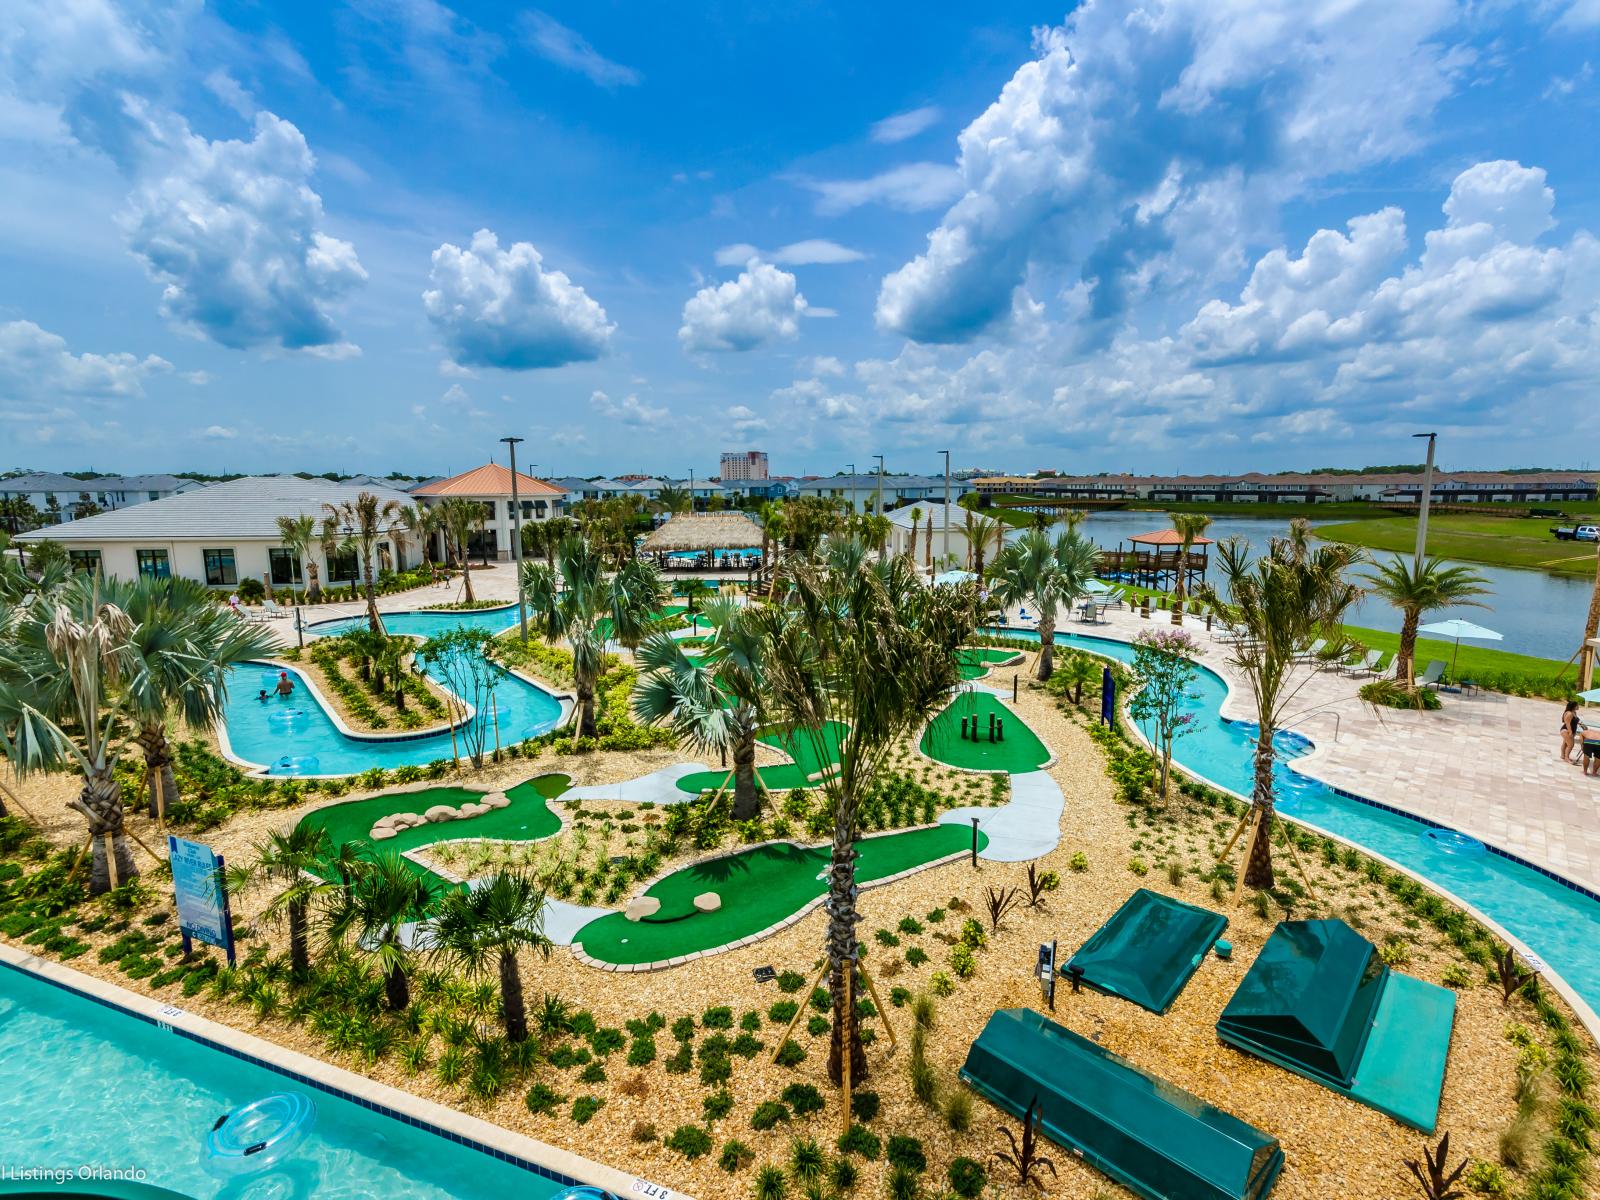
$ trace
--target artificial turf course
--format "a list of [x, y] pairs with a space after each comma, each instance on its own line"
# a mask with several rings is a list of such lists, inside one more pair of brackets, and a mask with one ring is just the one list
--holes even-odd
[[[789, 755], [794, 762], [758, 768], [758, 774], [769, 792], [818, 786], [812, 777], [837, 762], [839, 740], [846, 727], [840, 722], [830, 722], [824, 731], [823, 739], [826, 757], [819, 757], [813, 738], [805, 733], [770, 732], [759, 736], [760, 741]], [[677, 781], [678, 790], [694, 795], [721, 787], [729, 777], [726, 769], [692, 773]]]
[[[469, 819], [428, 824], [400, 831], [394, 838], [374, 843], [370, 836], [371, 827], [379, 818], [401, 812], [425, 812], [428, 807], [443, 804], [455, 807], [480, 800], [486, 792], [450, 786], [398, 793], [387, 793], [361, 800], [334, 804], [305, 815], [300, 824], [321, 824], [336, 847], [350, 843], [362, 844], [364, 856], [415, 849], [437, 841], [472, 838], [524, 841], [537, 841], [559, 832], [561, 821], [546, 803], [569, 789], [571, 781], [567, 775], [552, 773], [535, 777], [505, 790], [509, 805]], [[402, 859], [414, 872], [440, 878], [408, 859]]]
[[957, 650], [957, 657], [961, 680], [968, 681], [982, 677], [994, 666], [1001, 663], [1011, 662], [1022, 657], [1018, 651], [1005, 649], [964, 647]]
[[[633, 922], [618, 912], [597, 919], [582, 928], [575, 941], [592, 958], [602, 962], [626, 965], [661, 961], [725, 945], [760, 932], [798, 912], [826, 891], [823, 875], [832, 854], [827, 846], [805, 849], [784, 843], [757, 847], [681, 869], [656, 882], [642, 894], [660, 899], [660, 912], [649, 921]], [[973, 832], [966, 826], [943, 825], [866, 838], [857, 843], [857, 881], [864, 885], [970, 848]], [[724, 904], [717, 912], [695, 913], [693, 897], [704, 892], [718, 892]], [[986, 836], [979, 834], [979, 849], [987, 844]]]
[[[1005, 708], [997, 698], [987, 692], [969, 691], [962, 694], [930, 723], [920, 742], [922, 752], [938, 762], [962, 769], [1022, 773], [1040, 769], [1050, 758], [1050, 753], [1034, 732], [1013, 712]], [[962, 717], [976, 717], [982, 741], [965, 740], [961, 736]], [[990, 713], [1004, 721], [1004, 741], [987, 741]]]

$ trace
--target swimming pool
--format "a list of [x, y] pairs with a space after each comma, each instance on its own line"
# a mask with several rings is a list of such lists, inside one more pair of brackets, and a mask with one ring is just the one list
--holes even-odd
[[[278, 776], [355, 774], [373, 767], [420, 765], [452, 757], [452, 736], [448, 730], [415, 736], [353, 737], [342, 731], [302, 685], [290, 698], [256, 699], [262, 687], [271, 693], [279, 669], [260, 662], [234, 667], [229, 673], [223, 725], [227, 749], [234, 758]], [[487, 727], [485, 746], [493, 746], [496, 720], [502, 746], [542, 734], [557, 726], [563, 709], [557, 697], [509, 672], [504, 672], [495, 693], [495, 709], [475, 716]], [[455, 628], [479, 628], [498, 634], [514, 623], [515, 607], [472, 611], [414, 611], [383, 614], [389, 633], [429, 638]], [[365, 616], [319, 623], [306, 629], [315, 636], [329, 636], [366, 626]]]
[[[574, 1181], [558, 1181], [276, 1071], [0, 962], [0, 1062], [6, 1064], [0, 1094], [0, 1166], [12, 1173], [23, 1168], [140, 1171], [144, 1183], [201, 1199], [360, 1200], [378, 1196], [425, 1200], [493, 1200], [510, 1195], [548, 1200]], [[224, 1181], [211, 1176], [201, 1163], [200, 1148], [217, 1117], [262, 1096], [288, 1090], [312, 1096], [317, 1110], [314, 1129], [285, 1161], [270, 1171]], [[45, 1182], [36, 1192], [72, 1190]]]
[[[1494, 853], [1471, 856], [1453, 854], [1425, 838], [1431, 824], [1354, 799], [1288, 767], [1286, 759], [1304, 755], [1313, 745], [1305, 736], [1288, 731], [1276, 739], [1282, 756], [1274, 766], [1279, 810], [1285, 815], [1365, 847], [1443, 888], [1496, 922], [1542, 959], [1593, 1010], [1600, 1011], [1600, 949], [1594, 934], [1600, 927], [1600, 901], [1515, 859]], [[1254, 725], [1223, 719], [1219, 714], [1228, 689], [1223, 678], [1203, 666], [1184, 709], [1199, 718], [1199, 730], [1174, 742], [1174, 760], [1185, 769], [1247, 798], [1253, 790]], [[1134, 653], [1128, 642], [1060, 632], [1054, 641], [1129, 663]], [[993, 629], [991, 634], [1037, 640], [1037, 632]]]

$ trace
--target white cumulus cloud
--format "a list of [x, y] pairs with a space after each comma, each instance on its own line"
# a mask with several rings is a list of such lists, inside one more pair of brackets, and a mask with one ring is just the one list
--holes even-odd
[[562, 271], [547, 269], [538, 250], [528, 242], [517, 242], [502, 250], [495, 234], [485, 228], [475, 233], [467, 250], [446, 242], [433, 252], [428, 289], [422, 294], [427, 315], [443, 336], [453, 361], [461, 367], [494, 367], [513, 370], [553, 367], [597, 359], [606, 351], [615, 328], [600, 305]]
[[598, 415], [610, 421], [633, 427], [652, 427], [661, 425], [671, 415], [666, 407], [648, 405], [635, 394], [630, 394], [617, 401], [613, 401], [606, 392], [596, 390], [591, 395], [591, 408]]
[[835, 265], [863, 260], [866, 256], [863, 252], [827, 239], [807, 239], [788, 244], [771, 251], [764, 251], [746, 243], [738, 243], [718, 248], [714, 259], [718, 265], [727, 267], [743, 265], [753, 258], [788, 266], [811, 265]]
[[156, 355], [73, 353], [64, 338], [27, 320], [0, 323], [0, 396], [7, 399], [48, 398], [112, 399], [143, 396], [143, 381], [151, 375], [171, 372], [172, 364]]
[[798, 318], [807, 311], [807, 302], [797, 289], [796, 276], [753, 257], [735, 280], [702, 288], [685, 304], [678, 336], [685, 349], [691, 352], [716, 351], [748, 351], [774, 340], [794, 338], [798, 332]]

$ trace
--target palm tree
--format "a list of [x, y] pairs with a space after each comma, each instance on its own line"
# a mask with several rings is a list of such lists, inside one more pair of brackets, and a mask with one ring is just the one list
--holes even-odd
[[1069, 607], [1093, 578], [1099, 550], [1090, 540], [1068, 530], [1053, 537], [1045, 529], [1030, 529], [1001, 549], [988, 573], [995, 599], [1003, 606], [1031, 602], [1037, 608], [1040, 649], [1036, 678], [1042, 682], [1051, 676], [1054, 660], [1054, 634], [1058, 609], [1063, 605]]
[[321, 592], [317, 565], [309, 553], [319, 539], [316, 519], [310, 515], [302, 515], [297, 517], [279, 516], [276, 520], [281, 540], [294, 557], [296, 573], [303, 576], [306, 601], [313, 604], [320, 600]]
[[1211, 517], [1202, 513], [1168, 513], [1173, 529], [1181, 538], [1178, 567], [1174, 587], [1174, 604], [1172, 612], [1172, 624], [1182, 624], [1184, 602], [1186, 598], [1188, 556], [1193, 546], [1211, 524]]
[[691, 497], [687, 489], [673, 485], [661, 487], [657, 495], [656, 502], [659, 511], [669, 514], [675, 514], [688, 511], [691, 505]]
[[[922, 585], [910, 563], [899, 557], [851, 573], [803, 560], [792, 567], [787, 603], [760, 606], [748, 617], [753, 633], [765, 642], [763, 661], [767, 710], [781, 726], [810, 739], [820, 758], [836, 757], [837, 764], [819, 783], [833, 816], [825, 953], [829, 964], [833, 1012], [829, 1066], [830, 1078], [840, 1083], [847, 1055], [854, 1080], [867, 1078], [855, 1004], [846, 1004], [846, 976], [857, 960], [856, 848], [860, 805], [894, 748], [945, 705], [960, 676], [955, 652], [977, 625], [979, 601], [976, 585], [933, 589]], [[839, 728], [837, 750], [829, 755], [828, 733]]]
[[344, 501], [337, 505], [324, 504], [328, 520], [339, 524], [344, 537], [339, 547], [344, 550], [353, 549], [359, 552], [369, 625], [374, 632], [381, 632], [383, 627], [376, 604], [373, 567], [373, 550], [379, 539], [391, 531], [399, 518], [401, 506], [397, 500], [383, 500], [369, 492], [361, 491], [355, 499]]
[[769, 501], [762, 505], [759, 511], [760, 524], [762, 529], [762, 546], [761, 550], [763, 562], [770, 564], [773, 546], [782, 542], [786, 521], [785, 508], [781, 502]]
[[79, 795], [69, 803], [87, 817], [91, 855], [90, 892], [98, 895], [126, 883], [139, 874], [125, 834], [122, 789], [114, 774], [122, 744], [121, 729], [146, 666], [129, 640], [134, 623], [122, 609], [103, 600], [99, 575], [77, 577], [49, 594], [7, 609], [0, 620], [8, 635], [0, 644], [0, 749], [18, 775], [75, 768], [83, 777]]
[[1274, 737], [1286, 708], [1316, 671], [1300, 660], [1316, 636], [1341, 625], [1346, 611], [1360, 598], [1360, 587], [1346, 579], [1346, 571], [1361, 558], [1359, 549], [1339, 542], [1314, 546], [1285, 539], [1275, 541], [1268, 552], [1251, 561], [1244, 540], [1232, 537], [1219, 543], [1217, 561], [1229, 595], [1225, 603], [1210, 583], [1203, 584], [1199, 593], [1245, 635], [1232, 647], [1231, 660], [1251, 683], [1258, 727], [1254, 761], [1253, 801], [1258, 821], [1244, 876], [1244, 884], [1257, 889], [1274, 887], [1271, 838], [1274, 815]]
[[446, 895], [431, 929], [436, 953], [464, 967], [472, 975], [487, 975], [492, 967], [498, 971], [507, 1038], [513, 1042], [526, 1041], [529, 1032], [518, 955], [521, 950], [536, 950], [548, 959], [552, 944], [543, 931], [544, 893], [530, 877], [501, 870], [476, 886]]
[[1600, 553], [1597, 553], [1596, 571], [1585, 622], [1584, 637], [1579, 654], [1579, 681], [1581, 690], [1589, 690], [1593, 683], [1594, 667], [1597, 653], [1591, 643], [1600, 633]]
[[706, 647], [698, 656], [690, 656], [668, 633], [655, 633], [644, 641], [637, 657], [642, 671], [633, 698], [634, 712], [647, 724], [669, 723], [680, 744], [699, 752], [716, 751], [732, 757], [734, 782], [733, 819], [743, 821], [754, 819], [760, 812], [760, 791], [754, 763], [758, 733], [762, 727], [764, 694], [764, 643], [751, 618], [753, 610], [721, 598], [706, 605], [703, 614], [712, 631]]
[[410, 994], [408, 974], [416, 951], [406, 943], [403, 926], [424, 921], [440, 899], [440, 889], [431, 875], [416, 871], [399, 855], [392, 852], [380, 855], [356, 873], [345, 888], [333, 891], [326, 928], [327, 938], [335, 944], [353, 938], [359, 947], [373, 954], [385, 978], [386, 1005], [394, 1012], [409, 1006]]
[[918, 527], [923, 514], [922, 509], [918, 506], [913, 506], [910, 512], [911, 526], [908, 553], [914, 563], [916, 557]]
[[250, 863], [228, 871], [230, 889], [240, 892], [262, 884], [275, 888], [262, 915], [267, 921], [285, 920], [288, 928], [291, 972], [298, 980], [310, 975], [310, 909], [316, 898], [332, 894], [336, 886], [328, 882], [335, 853], [331, 839], [322, 824], [304, 820], [285, 833], [273, 832], [252, 847]]
[[966, 535], [969, 551], [969, 569], [980, 576], [984, 575], [987, 552], [991, 546], [998, 550], [1004, 547], [1004, 524], [998, 520], [974, 515], [969, 510], [966, 520]]
[[452, 546], [456, 563], [461, 569], [466, 601], [470, 604], [475, 601], [467, 555], [467, 547], [472, 533], [482, 528], [484, 521], [484, 512], [481, 503], [464, 497], [450, 497], [441, 502], [434, 510], [446, 542], [446, 556], [450, 556]]
[[1401, 611], [1402, 625], [1395, 663], [1395, 679], [1409, 688], [1413, 687], [1415, 648], [1421, 617], [1427, 612], [1455, 606], [1486, 607], [1476, 597], [1490, 594], [1486, 578], [1467, 566], [1447, 566], [1441, 558], [1427, 558], [1418, 570], [1413, 560], [1396, 555], [1386, 564], [1377, 565], [1376, 574], [1365, 577], [1370, 590]]
[[209, 731], [222, 711], [231, 667], [275, 653], [276, 641], [264, 627], [244, 622], [216, 603], [209, 589], [194, 580], [175, 577], [164, 579], [141, 578], [133, 582], [107, 581], [102, 589], [104, 599], [120, 608], [134, 622], [128, 641], [144, 666], [129, 684], [129, 714], [138, 726], [137, 740], [145, 756], [150, 816], [164, 817], [165, 809], [181, 799], [167, 733], [168, 714], [177, 709], [191, 731]]
[[419, 501], [399, 507], [398, 513], [400, 524], [392, 532], [396, 542], [402, 567], [404, 562], [405, 537], [413, 537], [417, 540], [424, 561], [432, 563], [432, 538], [439, 526], [438, 516], [435, 510]]
[[561, 542], [554, 566], [524, 562], [522, 569], [522, 582], [530, 613], [542, 626], [546, 640], [566, 639], [572, 651], [574, 683], [578, 704], [578, 736], [595, 737], [594, 690], [602, 669], [607, 625], [615, 638], [627, 646], [637, 646], [648, 632], [667, 593], [654, 564], [635, 558], [607, 576], [603, 554], [589, 539], [571, 535]]

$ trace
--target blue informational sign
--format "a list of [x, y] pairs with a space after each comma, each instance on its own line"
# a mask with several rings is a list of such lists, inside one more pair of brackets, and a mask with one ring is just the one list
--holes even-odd
[[185, 953], [190, 953], [194, 939], [223, 949], [231, 966], [235, 960], [234, 942], [224, 876], [224, 859], [206, 846], [168, 835], [169, 861], [173, 878], [176, 904]]
[[1109, 726], [1113, 724], [1116, 704], [1114, 679], [1110, 667], [1103, 667], [1101, 717], [1102, 723]]

